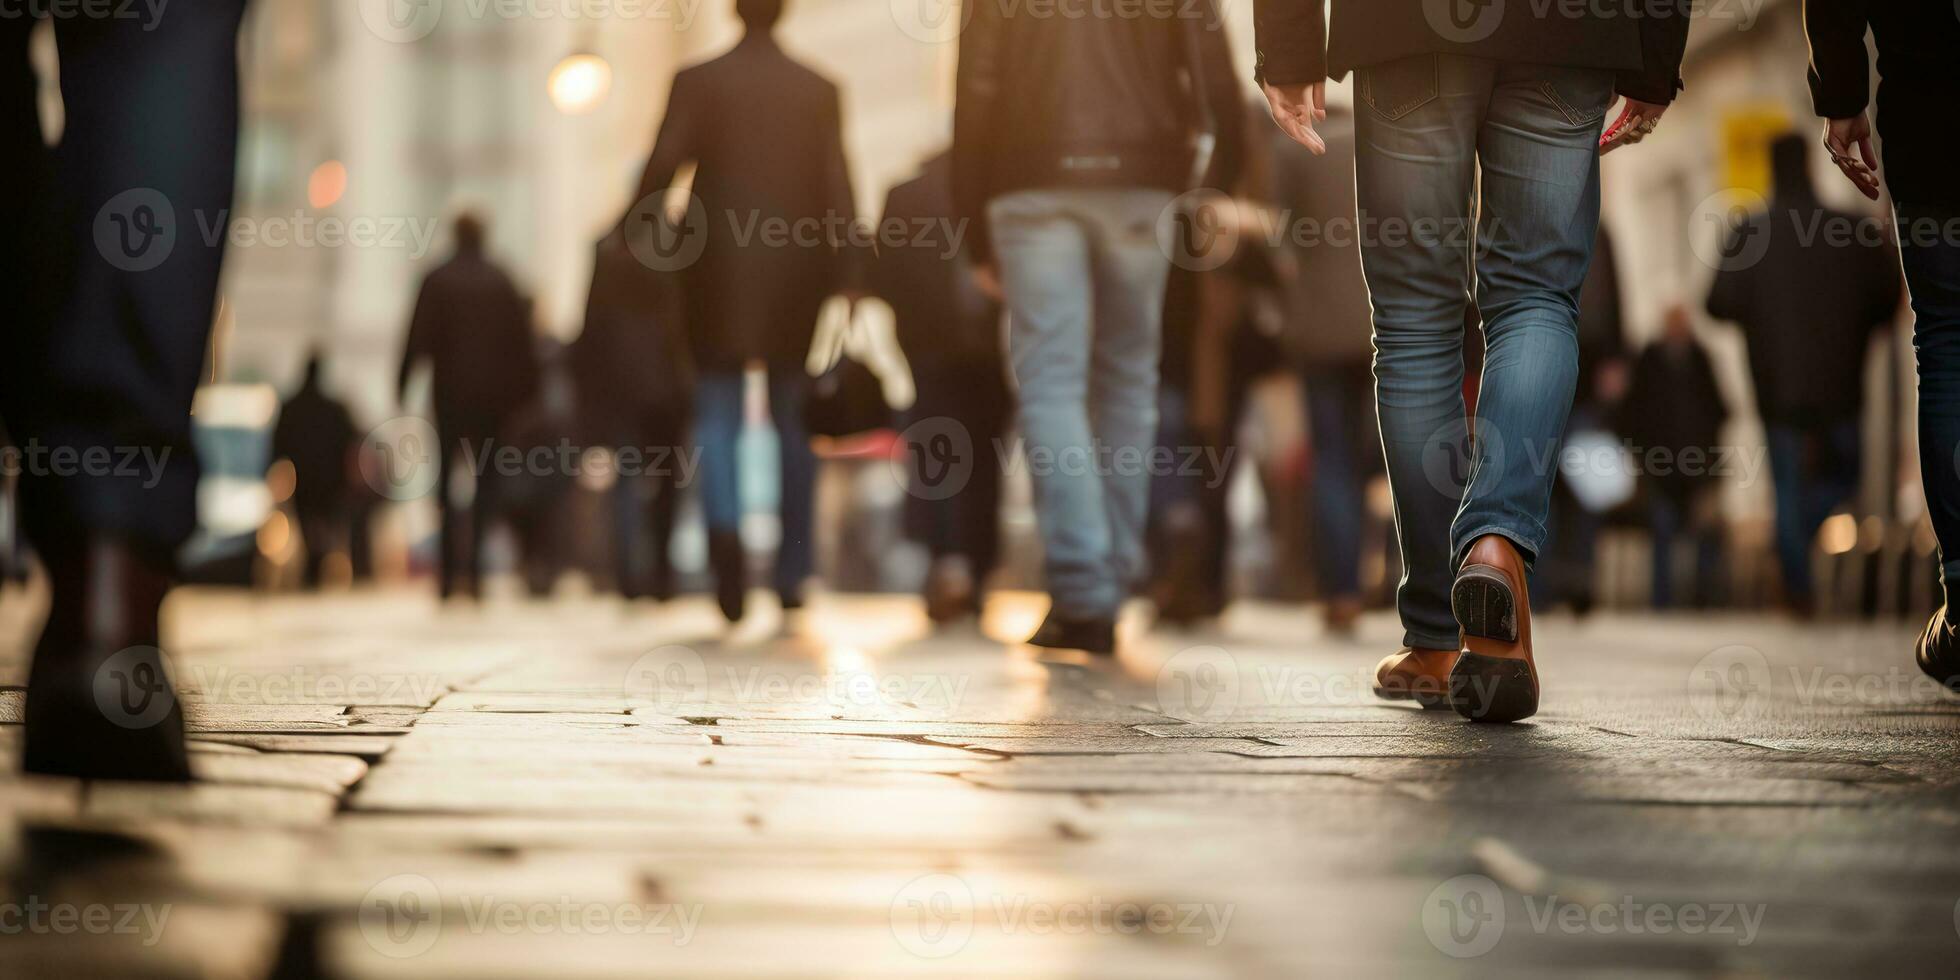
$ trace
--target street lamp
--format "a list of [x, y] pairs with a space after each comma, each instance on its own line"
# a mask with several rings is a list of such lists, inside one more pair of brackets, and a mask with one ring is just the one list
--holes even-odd
[[554, 68], [548, 79], [548, 93], [555, 107], [562, 113], [569, 115], [583, 115], [597, 107], [608, 95], [612, 78], [612, 71], [608, 62], [598, 55], [588, 50], [577, 50], [563, 58]]

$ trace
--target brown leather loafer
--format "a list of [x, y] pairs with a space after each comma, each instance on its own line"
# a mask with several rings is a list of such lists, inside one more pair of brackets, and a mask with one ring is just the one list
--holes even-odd
[[1452, 589], [1452, 607], [1463, 633], [1464, 646], [1449, 674], [1450, 700], [1457, 713], [1473, 722], [1516, 722], [1536, 714], [1539, 698], [1539, 685], [1532, 654], [1529, 599], [1523, 561], [1512, 543], [1500, 535], [1486, 535], [1472, 544]]
[[1451, 668], [1458, 656], [1457, 651], [1405, 648], [1381, 660], [1375, 671], [1374, 694], [1386, 700], [1413, 700], [1426, 710], [1449, 708], [1449, 680]]

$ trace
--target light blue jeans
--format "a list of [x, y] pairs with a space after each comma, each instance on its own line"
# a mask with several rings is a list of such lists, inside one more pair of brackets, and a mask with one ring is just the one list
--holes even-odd
[[1149, 451], [1155, 437], [1162, 309], [1170, 261], [1157, 242], [1156, 227], [1173, 194], [1151, 189], [1099, 188], [1019, 191], [999, 196], [989, 204], [989, 216], [1011, 318], [1010, 350], [1018, 388], [1021, 429], [1043, 541], [1046, 580], [1057, 615], [1079, 619], [1112, 616], [1144, 570], [1143, 534], [1149, 490]]
[[[1578, 295], [1589, 266], [1600, 210], [1597, 141], [1614, 92], [1611, 72], [1509, 63], [1451, 55], [1421, 55], [1358, 70], [1356, 173], [1364, 271], [1373, 301], [1378, 409], [1404, 567], [1397, 599], [1408, 645], [1455, 650], [1460, 638], [1448, 595], [1460, 557], [1480, 536], [1503, 534], [1531, 561], [1544, 545], [1552, 479], [1576, 384]], [[1487, 354], [1474, 424], [1466, 424], [1462, 393], [1464, 320], [1473, 294], [1482, 319]]]

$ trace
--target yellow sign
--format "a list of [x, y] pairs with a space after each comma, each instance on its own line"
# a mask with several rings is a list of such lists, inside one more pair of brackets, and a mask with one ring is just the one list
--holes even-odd
[[1790, 130], [1791, 122], [1783, 107], [1773, 104], [1757, 104], [1724, 111], [1721, 122], [1722, 176], [1724, 189], [1749, 191], [1767, 198], [1773, 185], [1769, 148], [1774, 139]]

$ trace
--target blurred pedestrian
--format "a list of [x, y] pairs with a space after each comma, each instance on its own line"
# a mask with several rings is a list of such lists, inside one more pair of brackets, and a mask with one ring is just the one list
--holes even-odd
[[1025, 9], [979, 3], [960, 40], [953, 161], [955, 203], [969, 224], [978, 274], [988, 290], [1003, 291], [1011, 313], [1010, 352], [1020, 400], [1019, 421], [1033, 480], [1052, 607], [1031, 644], [1113, 654], [1118, 607], [1142, 578], [1149, 475], [1144, 463], [1155, 432], [1161, 320], [1169, 261], [1156, 232], [1175, 196], [1211, 175], [1194, 175], [1193, 143], [1208, 127], [1217, 151], [1210, 165], [1222, 171], [1239, 148], [1216, 128], [1239, 111], [1222, 27], [1211, 0], [1201, 0], [1189, 16], [1060, 18]]
[[[1316, 154], [1328, 149], [1315, 127], [1325, 116], [1325, 80], [1357, 69], [1357, 189], [1363, 264], [1373, 303], [1379, 414], [1405, 567], [1398, 599], [1406, 631], [1404, 650], [1384, 660], [1376, 674], [1380, 694], [1453, 708], [1472, 720], [1513, 721], [1535, 713], [1540, 693], [1532, 653], [1526, 569], [1543, 547], [1555, 468], [1533, 462], [1557, 457], [1577, 381], [1579, 299], [1599, 220], [1599, 154], [1645, 139], [1675, 96], [1688, 25], [1685, 9], [1663, 0], [1637, 18], [1596, 10], [1579, 17], [1564, 9], [1498, 11], [1467, 40], [1446, 38], [1421, 5], [1335, 0], [1330, 38], [1324, 0], [1256, 0], [1258, 72], [1277, 124]], [[1488, 346], [1473, 426], [1464, 423], [1462, 324], [1473, 288]], [[1470, 463], [1464, 482], [1445, 464], [1467, 434]], [[1617, 95], [1626, 103], [1610, 127], [1604, 119]]]
[[[1568, 443], [1582, 440], [1594, 446], [1615, 442], [1614, 427], [1629, 381], [1630, 368], [1616, 255], [1612, 237], [1602, 225], [1596, 235], [1592, 260], [1580, 293], [1577, 327], [1578, 366], [1573, 407], [1568, 417], [1565, 437]], [[1610, 508], [1575, 491], [1576, 480], [1566, 479], [1554, 483], [1550, 519], [1544, 554], [1532, 573], [1531, 584], [1539, 589], [1541, 608], [1565, 603], [1581, 617], [1594, 605], [1595, 556], [1599, 531]], [[1584, 474], [1611, 480], [1616, 474]]]
[[1674, 606], [1673, 571], [1675, 538], [1685, 529], [1694, 541], [1696, 606], [1706, 606], [1711, 599], [1722, 536], [1714, 500], [1717, 489], [1714, 466], [1718, 458], [1720, 431], [1730, 415], [1707, 351], [1696, 338], [1688, 309], [1676, 305], [1667, 312], [1661, 337], [1642, 350], [1633, 367], [1629, 389], [1621, 411], [1622, 430], [1637, 459], [1652, 545], [1651, 605], [1658, 610]]
[[243, 0], [208, 0], [154, 21], [122, 17], [54, 17], [62, 109], [58, 145], [44, 139], [37, 79], [28, 54], [35, 12], [0, 17], [0, 253], [0, 292], [10, 305], [10, 324], [0, 337], [0, 414], [17, 445], [52, 463], [24, 467], [19, 486], [25, 530], [48, 573], [52, 601], [34, 652], [25, 703], [24, 771], [102, 779], [189, 780], [182, 716], [161, 656], [158, 616], [179, 547], [195, 529], [198, 474], [190, 415], [213, 321], [224, 236], [200, 233], [225, 221], [232, 199], [239, 110], [237, 36]]
[[[981, 612], [987, 580], [999, 561], [1000, 448], [1009, 434], [1013, 415], [1000, 306], [975, 284], [969, 257], [943, 234], [924, 241], [886, 244], [871, 267], [867, 291], [887, 301], [895, 315], [898, 342], [912, 373], [918, 395], [905, 420], [911, 437], [910, 508], [932, 558], [923, 593], [928, 614], [937, 623]], [[943, 152], [924, 162], [919, 173], [890, 189], [880, 227], [955, 228], [950, 155]]]
[[1898, 241], [1915, 316], [1914, 341], [1919, 373], [1918, 431], [1924, 492], [1941, 552], [1945, 605], [1930, 620], [1916, 651], [1919, 665], [1930, 675], [1960, 691], [1960, 614], [1950, 584], [1960, 572], [1960, 395], [1960, 183], [1953, 168], [1960, 157], [1960, 137], [1946, 117], [1960, 95], [1952, 57], [1960, 47], [1960, 12], [1947, 3], [1886, 3], [1873, 0], [1807, 0], [1804, 15], [1812, 55], [1810, 81], [1816, 112], [1828, 119], [1824, 143], [1841, 171], [1869, 198], [1878, 199], [1880, 175], [1868, 115], [1870, 69], [1865, 41], [1867, 26], [1875, 36], [1879, 59], [1878, 129], [1885, 142], [1883, 179], [1892, 194]]
[[692, 396], [692, 374], [683, 333], [681, 298], [672, 274], [650, 268], [636, 259], [626, 238], [627, 229], [616, 229], [596, 245], [583, 329], [567, 354], [585, 432], [592, 445], [608, 447], [614, 455], [615, 482], [611, 490], [616, 587], [625, 598], [671, 599], [675, 589], [671, 544], [688, 452], [686, 432]]
[[1810, 551], [1815, 535], [1830, 513], [1851, 498], [1861, 479], [1866, 366], [1873, 334], [1893, 322], [1902, 300], [1898, 257], [1880, 237], [1856, 232], [1877, 227], [1873, 218], [1828, 207], [1818, 198], [1808, 173], [1809, 141], [1789, 133], [1771, 144], [1774, 190], [1767, 207], [1731, 229], [1721, 246], [1723, 262], [1706, 299], [1710, 315], [1738, 324], [1744, 336], [1758, 408], [1765, 425], [1775, 497], [1775, 541], [1787, 604], [1802, 616], [1814, 607]]
[[317, 351], [308, 358], [299, 388], [283, 402], [272, 436], [272, 457], [292, 464], [294, 481], [291, 498], [305, 550], [302, 581], [306, 589], [319, 588], [324, 560], [334, 547], [344, 544], [352, 552], [349, 523], [353, 503], [351, 482], [360, 437], [346, 408], [324, 390], [321, 380], [323, 361]]
[[[441, 514], [439, 588], [440, 596], [479, 596], [481, 545], [496, 511], [499, 476], [494, 460], [505, 424], [536, 392], [539, 372], [529, 304], [512, 279], [486, 252], [484, 221], [474, 213], [463, 213], [454, 220], [455, 252], [423, 280], [408, 330], [398, 380], [398, 396], [405, 403], [411, 378], [425, 360], [432, 370], [431, 396], [439, 452], [436, 496]], [[466, 505], [457, 499], [458, 466], [470, 466], [476, 478], [473, 499]]]
[[709, 527], [709, 551], [721, 609], [730, 622], [742, 619], [746, 602], [747, 562], [739, 531], [743, 514], [736, 450], [745, 424], [746, 369], [758, 364], [766, 368], [769, 408], [779, 439], [781, 538], [772, 581], [785, 610], [799, 609], [814, 565], [814, 483], [816, 466], [802, 415], [811, 383], [805, 368], [820, 307], [830, 296], [854, 291], [857, 280], [848, 228], [856, 221], [850, 177], [843, 146], [840, 98], [836, 85], [786, 54], [772, 35], [785, 6], [783, 0], [735, 0], [746, 33], [733, 50], [678, 73], [638, 193], [637, 216], [656, 214], [680, 167], [695, 163], [690, 213], [674, 230], [704, 248], [686, 271], [686, 323], [696, 371], [694, 426], [702, 470], [700, 495]]
[[[1360, 239], [1355, 229], [1356, 199], [1352, 168], [1323, 165], [1283, 133], [1269, 127], [1274, 161], [1272, 195], [1276, 208], [1306, 234], [1285, 236], [1293, 272], [1287, 282], [1284, 340], [1301, 372], [1311, 450], [1308, 508], [1313, 532], [1313, 566], [1328, 628], [1337, 633], [1351, 631], [1363, 608], [1360, 577], [1365, 508], [1364, 487], [1383, 466], [1375, 419], [1370, 305], [1360, 259]], [[1352, 160], [1355, 150], [1355, 119], [1345, 107], [1332, 107], [1317, 128], [1335, 162]]]

